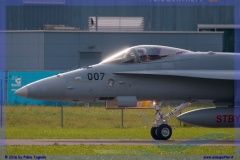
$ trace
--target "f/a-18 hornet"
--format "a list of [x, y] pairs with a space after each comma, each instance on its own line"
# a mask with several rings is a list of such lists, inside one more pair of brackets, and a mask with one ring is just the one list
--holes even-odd
[[[175, 115], [194, 102], [199, 101], [212, 101], [216, 107], [195, 110], [184, 113], [178, 116], [178, 119], [184, 122], [199, 126], [210, 127], [234, 127], [234, 124], [240, 122], [240, 115], [234, 115], [234, 80], [239, 78], [235, 75], [234, 64], [234, 58], [240, 58], [232, 53], [206, 52], [195, 52], [188, 50], [163, 46], [153, 45], [141, 45], [128, 48], [106, 59], [98, 64], [63, 73], [31, 83], [19, 89], [14, 93], [20, 96], [35, 99], [44, 100], [67, 101], [81, 101], [85, 102], [100, 101], [105, 101], [106, 105], [115, 104], [119, 107], [135, 107], [140, 105], [144, 101], [152, 101], [155, 107], [156, 113], [156, 117], [151, 129], [151, 136], [157, 140], [166, 140], [170, 138], [172, 134], [172, 129], [168, 124], [167, 119]], [[162, 113], [161, 107], [162, 101], [171, 101], [176, 100], [184, 102], [166, 115]]]

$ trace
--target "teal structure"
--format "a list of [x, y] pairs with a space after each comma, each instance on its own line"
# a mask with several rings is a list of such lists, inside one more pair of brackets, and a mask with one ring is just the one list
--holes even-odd
[[4, 115], [3, 108], [5, 104], [5, 93], [4, 95], [5, 91], [5, 72], [0, 72], [0, 125], [1, 129], [3, 127], [4, 119]]
[[35, 105], [50, 106], [69, 105], [73, 105], [73, 103], [63, 102], [48, 101], [36, 100], [31, 99], [27, 98], [20, 97], [14, 94], [15, 91], [20, 88], [28, 84], [41, 79], [44, 78], [58, 74], [60, 72], [53, 72], [45, 71], [43, 72], [8, 72], [7, 79], [8, 79], [7, 96], [7, 104], [10, 105]]

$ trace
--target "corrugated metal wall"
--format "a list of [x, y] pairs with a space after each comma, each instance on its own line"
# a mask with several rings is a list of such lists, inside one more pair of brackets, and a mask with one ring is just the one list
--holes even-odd
[[73, 105], [74, 103], [61, 102], [49, 101], [35, 100], [27, 98], [20, 97], [14, 94], [15, 91], [23, 86], [40, 79], [45, 78], [60, 73], [55, 71], [56, 72], [8, 72], [8, 78], [7, 97], [7, 104], [10, 105], [44, 105], [49, 106], [49, 105], [53, 106], [60, 105]]
[[222, 51], [223, 47], [223, 33], [199, 32], [75, 32], [37, 31], [15, 31], [13, 32], [7, 32], [6, 36], [7, 38], [7, 62], [6, 66], [8, 71], [41, 71], [45, 70], [52, 71], [61, 71], [70, 70], [86, 65], [94, 64], [125, 48], [137, 45], [149, 44], [156, 45], [162, 45], [186, 49], [194, 51]]
[[[21, 32], [15, 32], [13, 33], [6, 33], [6, 66], [7, 70], [14, 70], [16, 71], [20, 67], [22, 71], [25, 70], [44, 70], [44, 33], [40, 32], [27, 32], [29, 33]], [[19, 67], [19, 62], [23, 62], [24, 61], [24, 63], [22, 63]], [[11, 56], [11, 58], [8, 57]]]
[[144, 17], [145, 21], [145, 31], [151, 30], [152, 31], [197, 31], [197, 24], [234, 24], [234, 6], [39, 6], [29, 5], [27, 6], [8, 6], [6, 10], [6, 26], [7, 30], [34, 30], [43, 29], [44, 24], [60, 24], [74, 27], [79, 28], [79, 26], [81, 30], [88, 30], [88, 17], [93, 16], [115, 16], [120, 17], [124, 16], [129, 17]]

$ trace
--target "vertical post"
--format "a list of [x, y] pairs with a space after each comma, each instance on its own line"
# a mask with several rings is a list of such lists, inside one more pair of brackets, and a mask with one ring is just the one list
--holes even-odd
[[64, 124], [63, 111], [63, 105], [61, 105], [61, 127], [64, 128]]
[[121, 17], [120, 16], [118, 20], [119, 20], [118, 32], [119, 31], [121, 31]]
[[3, 116], [2, 111], [2, 109], [3, 105], [2, 107], [3, 103], [3, 90], [2, 83], [2, 79], [0, 79], [0, 100], [1, 114], [0, 112], [1, 116], [0, 119], [1, 117], [1, 126], [2, 128], [2, 123], [3, 119], [2, 114]]
[[122, 125], [122, 129], [124, 126], [124, 111], [123, 110], [125, 109], [121, 109], [121, 113]]
[[96, 31], [98, 31], [98, 16], [96, 16]]

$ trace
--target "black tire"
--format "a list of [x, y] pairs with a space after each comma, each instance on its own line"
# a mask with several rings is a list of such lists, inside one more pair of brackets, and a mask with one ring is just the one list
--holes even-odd
[[157, 127], [152, 127], [151, 130], [151, 134], [152, 138], [156, 140], [160, 140], [160, 137], [157, 136]]
[[159, 140], [167, 140], [171, 137], [172, 133], [172, 129], [169, 125], [165, 124], [163, 124], [159, 126], [156, 131], [157, 136], [161, 139]]

